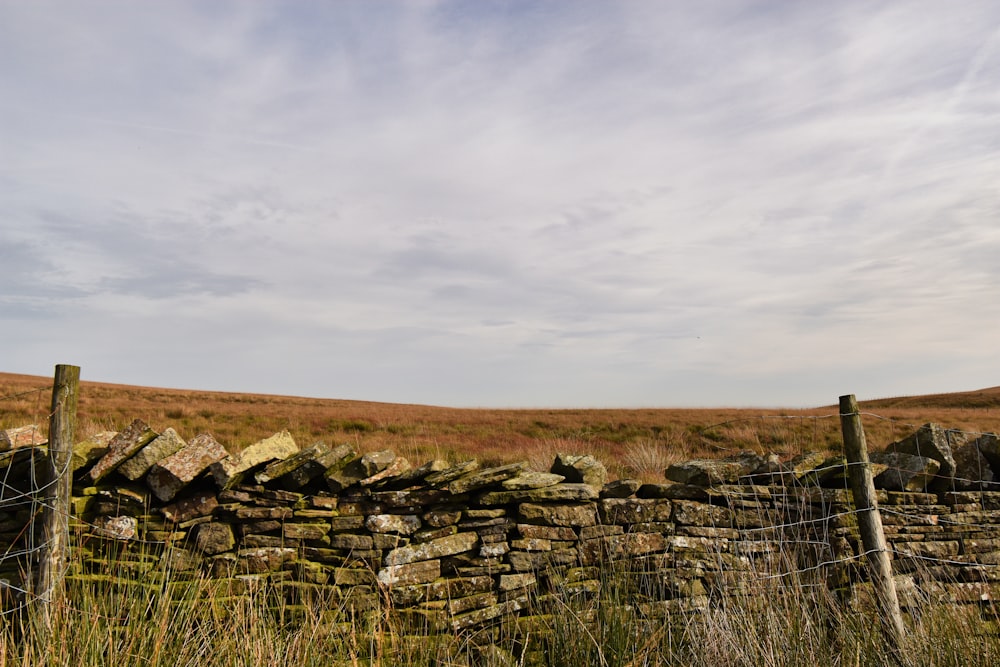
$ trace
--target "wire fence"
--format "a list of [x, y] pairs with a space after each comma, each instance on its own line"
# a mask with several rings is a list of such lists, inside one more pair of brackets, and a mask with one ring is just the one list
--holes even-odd
[[[0, 433], [0, 445], [8, 451], [0, 452], [0, 568], [0, 615], [6, 616], [22, 611], [35, 599], [34, 582], [38, 564], [49, 550], [50, 542], [45, 537], [41, 522], [43, 511], [51, 506], [57, 480], [48, 474], [49, 461], [46, 438], [37, 424], [48, 422], [52, 413], [36, 414], [35, 424], [6, 430]], [[6, 403], [36, 397], [40, 399], [51, 387], [42, 387], [0, 396], [0, 408]], [[59, 475], [68, 474], [68, 470], [62, 470]]]
[[[786, 583], [796, 588], [850, 588], [868, 580], [868, 560], [882, 551], [892, 558], [896, 575], [907, 577], [917, 590], [906, 603], [915, 604], [931, 595], [920, 587], [982, 585], [971, 592], [980, 603], [991, 600], [993, 582], [1000, 580], [1000, 483], [994, 483], [989, 461], [982, 455], [980, 440], [997, 437], [991, 433], [946, 429], [947, 441], [954, 449], [969, 448], [978, 453], [979, 474], [951, 474], [942, 488], [927, 493], [918, 482], [913, 490], [879, 491], [879, 511], [886, 523], [886, 549], [867, 549], [857, 534], [859, 515], [870, 510], [856, 508], [848, 479], [850, 468], [875, 465], [883, 472], [911, 475], [913, 470], [883, 463], [867, 464], [833, 460], [810, 468], [803, 474], [781, 468], [733, 483], [705, 487], [703, 496], [670, 499], [678, 507], [696, 506], [699, 518], [684, 518], [675, 506], [664, 553], [644, 555], [658, 565], [707, 581], [711, 575], [732, 573], [741, 577], [743, 588]], [[3, 615], [13, 614], [48, 594], [33, 592], [32, 584], [37, 564], [50, 546], [38, 522], [44, 510], [61, 512], [52, 499], [57, 480], [70, 474], [69, 462], [52, 477], [46, 472], [52, 466], [41, 442], [0, 453], [0, 547], [0, 589], [4, 598]], [[796, 420], [818, 434], [820, 421], [843, 418], [840, 413], [814, 416], [763, 416], [714, 424], [702, 430], [708, 432], [737, 427], [761, 427], [758, 440], [776, 420]], [[701, 557], [692, 576], [688, 549], [678, 537], [699, 539], [714, 559]], [[90, 519], [68, 513], [64, 516], [91, 537], [106, 537], [105, 527]], [[867, 412], [857, 415], [891, 423], [893, 434], [919, 430], [922, 426]], [[163, 548], [175, 545], [173, 541], [149, 539], [141, 532], [126, 541], [133, 546]], [[19, 400], [44, 390], [38, 389], [0, 397], [0, 401]], [[705, 590], [706, 597], [725, 596], [725, 584]], [[741, 447], [716, 441], [720, 451], [738, 451]]]

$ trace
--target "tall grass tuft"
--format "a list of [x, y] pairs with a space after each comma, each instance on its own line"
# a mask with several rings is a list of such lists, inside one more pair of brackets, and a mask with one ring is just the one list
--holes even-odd
[[366, 604], [356, 608], [335, 588], [306, 600], [294, 586], [242, 576], [231, 579], [184, 578], [160, 565], [130, 580], [117, 579], [130, 563], [110, 561], [98, 572], [83, 574], [76, 563], [63, 600], [51, 606], [47, 628], [40, 614], [0, 616], [0, 664], [27, 667], [62, 665], [242, 667], [280, 665], [328, 666], [453, 665], [577, 667], [581, 665], [619, 666], [666, 665], [772, 667], [860, 666], [951, 667], [1000, 664], [1000, 638], [992, 606], [946, 604], [925, 599], [912, 603], [903, 645], [895, 652], [882, 640], [879, 613], [859, 595], [849, 603], [817, 581], [793, 578], [768, 579], [763, 576], [740, 587], [711, 588], [697, 601], [681, 597], [655, 603], [643, 602], [660, 572], [646, 573], [647, 580], [637, 580], [633, 561], [619, 561], [602, 567], [599, 584], [587, 588], [550, 578], [530, 601], [526, 617], [465, 632], [442, 631], [427, 637], [427, 629], [392, 607], [389, 597], [370, 596]]

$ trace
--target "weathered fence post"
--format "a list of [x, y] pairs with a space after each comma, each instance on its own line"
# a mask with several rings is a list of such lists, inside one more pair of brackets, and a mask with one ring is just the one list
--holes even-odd
[[45, 547], [40, 559], [36, 592], [43, 606], [47, 626], [49, 619], [49, 604], [58, 598], [62, 591], [62, 579], [67, 559], [71, 485], [70, 465], [76, 421], [80, 367], [67, 365], [56, 365], [54, 377], [48, 440], [48, 462], [44, 483], [46, 487], [43, 514], [43, 540]]
[[840, 415], [848, 473], [858, 519], [859, 531], [863, 547], [871, 568], [872, 581], [884, 616], [883, 620], [894, 648], [898, 648], [904, 636], [905, 630], [893, 577], [880, 514], [878, 510], [876, 495], [858, 403], [853, 394], [839, 397]]

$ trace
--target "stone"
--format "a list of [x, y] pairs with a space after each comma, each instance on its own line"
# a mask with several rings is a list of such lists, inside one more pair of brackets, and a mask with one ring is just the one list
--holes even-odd
[[567, 548], [558, 550], [529, 552], [523, 551], [512, 551], [506, 556], [511, 568], [516, 572], [535, 572], [546, 568], [573, 565], [577, 564], [579, 555], [577, 550]]
[[356, 484], [368, 476], [362, 463], [360, 457], [349, 457], [337, 462], [326, 470], [323, 476], [331, 492], [338, 493]]
[[117, 434], [108, 444], [108, 450], [90, 470], [88, 474], [92, 482], [97, 482], [115, 470], [125, 461], [140, 449], [159, 435], [140, 419], [136, 419], [123, 431]]
[[184, 448], [152, 466], [146, 476], [146, 484], [160, 500], [166, 502], [174, 498], [179, 491], [203, 472], [213, 463], [219, 461], [228, 456], [228, 452], [210, 433], [202, 433], [191, 439]]
[[631, 479], [620, 479], [605, 484], [600, 493], [600, 498], [626, 498], [635, 494], [642, 485], [641, 480]]
[[274, 461], [255, 474], [254, 478], [258, 484], [265, 484], [271, 481], [283, 478], [297, 472], [301, 468], [306, 466], [307, 470], [295, 476], [293, 488], [298, 488], [322, 473], [336, 462], [354, 454], [353, 450], [348, 445], [343, 445], [332, 451], [324, 442], [316, 442], [284, 459]]
[[965, 443], [965, 438], [957, 431], [947, 430], [935, 423], [928, 423], [918, 428], [916, 432], [900, 441], [891, 444], [885, 449], [886, 453], [896, 452], [930, 458], [936, 460], [940, 465], [937, 477], [929, 486], [930, 491], [944, 491], [951, 490], [952, 480], [955, 474], [956, 464], [953, 455], [953, 448]]
[[208, 555], [214, 555], [232, 550], [235, 546], [235, 538], [231, 527], [227, 524], [216, 522], [211, 522], [198, 525], [195, 530], [195, 540], [194, 545], [197, 550]]
[[462, 510], [447, 508], [449, 509], [438, 508], [429, 510], [422, 515], [423, 521], [429, 526], [435, 528], [440, 528], [457, 524], [461, 518], [462, 514]]
[[734, 484], [760, 466], [764, 462], [762, 458], [752, 453], [744, 453], [733, 457], [718, 460], [708, 459], [697, 459], [672, 465], [666, 470], [665, 475], [668, 480], [683, 484], [701, 486], [710, 486], [718, 484]]
[[641, 499], [672, 499], [695, 500], [707, 502], [711, 498], [706, 487], [675, 483], [667, 483], [665, 484], [642, 484], [636, 492], [636, 496]]
[[189, 572], [197, 570], [201, 566], [202, 558], [187, 549], [173, 546], [168, 546], [163, 552], [161, 558], [165, 570], [176, 572]]
[[181, 523], [197, 517], [210, 515], [219, 505], [216, 495], [210, 491], [201, 491], [189, 497], [163, 507], [160, 511], [168, 521], [175, 523]]
[[137, 536], [138, 530], [138, 522], [136, 518], [131, 516], [99, 516], [94, 521], [94, 532], [97, 536], [121, 540], [128, 540], [133, 539]]
[[518, 507], [519, 523], [533, 523], [552, 526], [565, 526], [576, 527], [593, 525], [597, 524], [597, 516], [596, 507], [593, 503], [573, 504], [554, 504], [524, 503]]
[[485, 558], [497, 558], [501, 557], [511, 550], [507, 542], [497, 542], [495, 543], [483, 543], [479, 552], [480, 557]]
[[512, 491], [497, 491], [487, 492], [478, 498], [479, 504], [486, 506], [505, 505], [523, 502], [567, 501], [588, 501], [597, 499], [599, 493], [595, 487], [585, 484], [572, 484], [562, 483], [555, 485], [541, 488]]
[[421, 521], [419, 517], [413, 515], [379, 514], [366, 517], [365, 522], [365, 527], [370, 531], [376, 533], [390, 533], [402, 535], [411, 535], [418, 531], [421, 527]]
[[994, 433], [983, 433], [974, 441], [976, 446], [992, 467], [1000, 473], [1000, 436]]
[[997, 480], [990, 463], [979, 449], [979, 443], [978, 439], [955, 448], [953, 454], [955, 458], [955, 488], [961, 491], [968, 491], [982, 489], [994, 489], [1000, 486], [1000, 480]]
[[449, 622], [449, 626], [452, 631], [458, 633], [484, 624], [498, 618], [506, 616], [527, 608], [529, 601], [526, 595], [518, 598], [507, 600], [502, 603], [455, 616]]
[[426, 584], [432, 582], [441, 576], [441, 562], [438, 558], [431, 560], [421, 560], [416, 562], [396, 564], [390, 564], [380, 570], [377, 575], [377, 582], [383, 586], [412, 585]]
[[288, 431], [282, 431], [269, 437], [252, 444], [237, 454], [228, 456], [211, 464], [210, 470], [218, 486], [223, 489], [227, 489], [239, 483], [243, 478], [245, 473], [258, 466], [276, 459], [284, 459], [298, 452], [298, 447]]
[[676, 500], [673, 504], [673, 521], [680, 525], [688, 525], [718, 527], [731, 527], [734, 519], [734, 512], [728, 508], [690, 501]]
[[460, 463], [440, 471], [431, 473], [424, 478], [424, 482], [429, 485], [436, 487], [444, 487], [448, 485], [453, 481], [461, 477], [480, 469], [480, 464], [478, 460], [472, 459]]
[[884, 471], [875, 476], [873, 481], [876, 487], [892, 491], [912, 491], [919, 492], [924, 490], [934, 478], [940, 467], [940, 463], [934, 459], [895, 451], [871, 454], [873, 463], [879, 463], [887, 467]]
[[110, 487], [104, 487], [97, 490], [94, 508], [96, 512], [111, 515], [127, 514], [131, 516], [140, 516], [148, 513], [149, 497], [143, 488], [129, 485], [115, 485]]
[[71, 457], [71, 471], [75, 472], [90, 465], [95, 461], [99, 459], [106, 454], [109, 444], [118, 433], [110, 430], [93, 435], [89, 438], [74, 445]]
[[425, 507], [442, 503], [451, 500], [450, 494], [446, 490], [436, 489], [411, 489], [407, 490], [395, 490], [373, 491], [368, 498], [374, 506], [384, 508], [402, 508]]
[[525, 471], [515, 477], [502, 481], [501, 486], [503, 489], [512, 491], [544, 488], [558, 484], [565, 480], [564, 476], [551, 473], [538, 472], [534, 471]]
[[0, 430], [0, 452], [5, 452], [14, 449], [43, 445], [48, 441], [42, 435], [37, 423], [25, 426], [13, 428], [4, 430]]
[[261, 574], [269, 572], [275, 572], [281, 570], [285, 563], [294, 561], [297, 551], [294, 547], [261, 547], [246, 549], [240, 549], [237, 554], [240, 563], [239, 568], [249, 574]]
[[443, 600], [455, 599], [489, 592], [493, 589], [494, 579], [490, 576], [473, 576], [451, 579], [437, 579], [426, 584], [396, 586], [390, 592], [390, 597], [393, 603], [398, 607]]
[[403, 473], [411, 469], [412, 467], [406, 458], [400, 457], [395, 457], [388, 466], [376, 473], [366, 478], [359, 481], [360, 486], [365, 487], [371, 487], [394, 478]]
[[493, 485], [501, 483], [522, 473], [527, 469], [528, 464], [524, 461], [513, 464], [477, 471], [458, 478], [448, 484], [447, 488], [453, 495], [459, 495]]
[[[379, 451], [367, 453], [359, 458], [342, 460], [327, 470], [324, 476], [331, 491], [337, 493], [371, 478], [388, 468], [396, 459], [395, 453], [390, 450]], [[382, 478], [376, 478], [373, 484]], [[408, 467], [408, 462], [404, 465]]]
[[280, 507], [270, 506], [258, 507], [240, 507], [236, 508], [235, 513], [236, 518], [242, 520], [283, 520], [292, 518], [294, 511], [291, 507]]
[[592, 456], [588, 455], [575, 455], [558, 453], [550, 469], [551, 473], [565, 476], [568, 483], [581, 483], [601, 489], [608, 481], [608, 474], [605, 466]]
[[552, 551], [552, 541], [548, 539], [538, 538], [524, 538], [520, 539], [511, 540], [510, 547], [519, 551]]
[[416, 485], [422, 482], [429, 474], [445, 470], [451, 466], [447, 461], [439, 459], [435, 459], [424, 464], [416, 468], [412, 468], [391, 479], [386, 480], [376, 486], [379, 488], [392, 489], [405, 489]]
[[507, 574], [499, 576], [498, 590], [503, 593], [508, 593], [519, 590], [534, 588], [537, 584], [536, 576], [532, 573], [520, 573], [518, 574]]
[[516, 658], [510, 651], [503, 647], [495, 644], [487, 644], [477, 648], [477, 664], [486, 665], [490, 665], [496, 667], [517, 667], [524, 664]]
[[478, 536], [472, 532], [462, 532], [417, 544], [409, 545], [392, 550], [386, 556], [385, 565], [400, 565], [420, 561], [437, 559], [469, 551], [476, 547], [479, 541]]
[[313, 460], [309, 460], [279, 478], [281, 485], [286, 488], [298, 489], [324, 474], [328, 469], [356, 457], [356, 452], [348, 445], [340, 445], [318, 456]]
[[805, 475], [823, 464], [827, 457], [824, 453], [811, 451], [797, 455], [784, 464], [784, 468], [795, 475], [796, 479], [801, 479]]
[[450, 599], [445, 604], [446, 611], [451, 615], [457, 615], [475, 609], [479, 609], [493, 605], [498, 602], [497, 595], [493, 591], [479, 594]]
[[847, 459], [843, 456], [833, 456], [824, 459], [820, 464], [799, 477], [799, 483], [804, 486], [818, 486], [826, 488], [833, 486], [845, 487], [847, 483]]
[[343, 549], [355, 551], [373, 549], [373, 539], [371, 535], [364, 535], [349, 533], [336, 533], [329, 536], [329, 547], [337, 549]]
[[323, 540], [330, 531], [329, 525], [317, 523], [284, 523], [281, 528], [283, 536], [289, 540]]
[[376, 573], [370, 569], [364, 568], [355, 568], [337, 567], [333, 569], [333, 582], [335, 585], [348, 587], [359, 586], [368, 586], [376, 583]]
[[531, 524], [517, 524], [517, 530], [521, 537], [527, 539], [538, 539], [564, 541], [574, 540], [578, 537], [573, 527], [565, 526], [554, 526]]
[[673, 512], [673, 503], [667, 499], [648, 499], [628, 498], [622, 499], [608, 498], [600, 501], [598, 506], [603, 524], [624, 525], [647, 522], [670, 522]]
[[360, 460], [361, 469], [364, 473], [365, 478], [370, 477], [388, 468], [396, 459], [396, 454], [391, 450], [381, 450], [383, 451], [370, 452], [363, 455]]
[[173, 428], [169, 427], [140, 449], [118, 467], [119, 473], [131, 480], [137, 480], [148, 472], [153, 465], [182, 449], [187, 443], [177, 433]]

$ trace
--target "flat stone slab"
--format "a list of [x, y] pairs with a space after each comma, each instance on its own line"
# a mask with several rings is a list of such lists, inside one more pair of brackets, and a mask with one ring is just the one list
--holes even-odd
[[641, 480], [631, 479], [620, 479], [605, 484], [600, 493], [600, 498], [626, 498], [635, 494], [642, 485]]
[[595, 503], [553, 504], [548, 504], [527, 502], [521, 504], [518, 510], [518, 517], [519, 523], [537, 523], [552, 526], [564, 526], [575, 527], [596, 525], [597, 521], [597, 511]]
[[172, 428], [167, 428], [162, 433], [140, 449], [127, 460], [119, 466], [118, 472], [130, 480], [137, 480], [147, 473], [154, 464], [181, 450], [188, 443]]
[[529, 465], [525, 462], [519, 462], [513, 464], [477, 471], [459, 478], [449, 483], [447, 488], [453, 495], [458, 495], [500, 483], [504, 481], [517, 476], [524, 472]]
[[956, 462], [955, 485], [957, 490], [994, 490], [1000, 487], [1000, 479], [993, 465], [983, 453], [980, 443], [991, 434], [987, 434], [954, 449], [954, 457]]
[[109, 443], [110, 443], [118, 433], [113, 431], [105, 431], [94, 435], [83, 441], [74, 444], [71, 459], [71, 470], [74, 471], [84, 468], [98, 460], [107, 453]]
[[213, 555], [232, 550], [235, 545], [235, 538], [231, 527], [226, 524], [214, 522], [197, 525], [194, 545], [197, 550], [207, 555]]
[[411, 469], [398, 475], [394, 478], [386, 481], [379, 485], [381, 488], [396, 489], [403, 489], [417, 484], [421, 482], [430, 474], [443, 471], [448, 469], [450, 465], [446, 460], [440, 459], [435, 459], [424, 464], [416, 468]]
[[700, 486], [709, 486], [719, 484], [730, 484], [737, 483], [741, 477], [748, 475], [761, 466], [765, 462], [763, 458], [750, 452], [746, 452], [735, 456], [717, 460], [711, 459], [696, 459], [672, 465], [665, 470], [665, 475], [668, 480], [684, 484]]
[[872, 462], [886, 466], [886, 469], [873, 478], [874, 486], [891, 491], [909, 491], [920, 492], [926, 489], [940, 469], [940, 463], [932, 458], [914, 455], [896, 451], [889, 451], [872, 455]]
[[219, 503], [215, 493], [208, 491], [203, 491], [169, 505], [163, 507], [160, 511], [169, 522], [180, 523], [202, 516], [208, 516], [218, 507]]
[[365, 525], [367, 529], [374, 533], [389, 533], [403, 535], [411, 535], [418, 531], [422, 526], [422, 522], [418, 516], [405, 514], [379, 514], [366, 517], [365, 521]]
[[287, 483], [294, 488], [299, 488], [323, 473], [329, 468], [338, 462], [354, 455], [353, 449], [347, 445], [338, 446], [332, 450], [323, 442], [317, 442], [295, 453], [284, 459], [276, 461], [268, 465], [262, 470], [257, 472], [254, 477], [258, 484], [262, 484], [279, 479]]
[[600, 489], [608, 482], [608, 474], [604, 465], [591, 455], [577, 455], [558, 453], [550, 469], [551, 473], [563, 475], [569, 483], [581, 483], [596, 487]]
[[441, 576], [441, 561], [436, 559], [396, 565], [389, 565], [378, 572], [377, 581], [383, 586], [408, 586], [431, 583]]
[[410, 545], [394, 549], [386, 555], [385, 562], [386, 566], [399, 565], [421, 561], [432, 560], [472, 550], [479, 542], [478, 534], [472, 532], [462, 532], [422, 543]]
[[603, 523], [608, 524], [627, 525], [648, 522], [671, 522], [673, 511], [673, 504], [669, 499], [608, 498], [600, 500], [599, 507]]
[[473, 472], [479, 470], [481, 466], [478, 460], [472, 459], [460, 463], [440, 471], [429, 474], [424, 478], [424, 482], [429, 485], [437, 487], [442, 487], [446, 486], [456, 479]]
[[174, 498], [181, 489], [209, 467], [213, 463], [221, 460], [228, 456], [228, 451], [210, 434], [204, 433], [196, 436], [189, 441], [187, 446], [151, 467], [146, 476], [146, 484], [160, 500], [166, 502]]
[[284, 459], [298, 452], [298, 447], [288, 431], [281, 431], [246, 448], [236, 455], [232, 455], [211, 464], [210, 469], [215, 480], [219, 487], [225, 489], [234, 486], [240, 482], [247, 471], [264, 463], [278, 459]]
[[951, 490], [951, 478], [955, 476], [956, 464], [953, 454], [953, 448], [965, 444], [965, 438], [960, 432], [948, 430], [935, 423], [927, 423], [920, 427], [916, 432], [900, 441], [891, 444], [886, 448], [885, 453], [896, 452], [935, 459], [940, 465], [937, 478], [929, 486], [931, 491]]
[[4, 430], [0, 430], [0, 452], [4, 452], [13, 449], [36, 446], [44, 444], [48, 441], [42, 434], [37, 424], [32, 424], [24, 426]]
[[521, 472], [518, 476], [505, 480], [501, 483], [501, 487], [505, 490], [511, 491], [537, 489], [544, 488], [558, 484], [565, 481], [565, 477], [559, 474], [531, 471]]
[[107, 452], [90, 470], [88, 474], [92, 482], [96, 482], [112, 472], [141, 448], [159, 435], [140, 419], [136, 419], [123, 431], [119, 433], [109, 443]]
[[358, 482], [361, 487], [373, 487], [397, 477], [401, 474], [411, 469], [412, 467], [406, 458], [396, 456], [388, 466], [372, 475]]
[[597, 499], [599, 495], [598, 489], [590, 485], [581, 483], [579, 484], [559, 484], [542, 488], [508, 491], [497, 491], [489, 492], [479, 497], [479, 503], [486, 506], [503, 505], [522, 502], [565, 501], [588, 501]]

